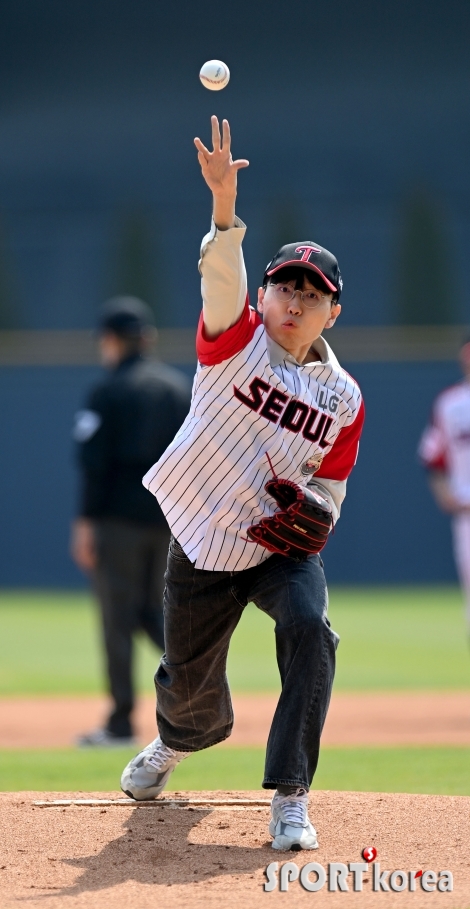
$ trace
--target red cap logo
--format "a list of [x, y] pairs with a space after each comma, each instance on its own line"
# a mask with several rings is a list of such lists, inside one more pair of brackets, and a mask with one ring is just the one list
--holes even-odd
[[298, 253], [303, 252], [302, 256], [300, 260], [302, 262], [309, 261], [310, 254], [313, 252], [321, 254], [322, 250], [313, 246], [305, 246], [301, 245], [301, 246], [296, 247], [295, 252]]

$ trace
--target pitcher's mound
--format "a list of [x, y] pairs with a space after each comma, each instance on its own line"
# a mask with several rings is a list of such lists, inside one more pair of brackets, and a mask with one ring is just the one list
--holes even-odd
[[[18, 909], [19, 905], [33, 909], [189, 909], [255, 909], [272, 906], [358, 907], [444, 907], [458, 909], [470, 908], [470, 797], [338, 792], [311, 792], [310, 816], [318, 831], [320, 846], [315, 852], [279, 853], [271, 849], [268, 828], [270, 793], [265, 791], [241, 792], [167, 792], [157, 802], [140, 805], [123, 799], [122, 793], [4, 793], [0, 795], [0, 909]], [[360, 862], [363, 847], [375, 846], [382, 871], [403, 870], [409, 876], [421, 871], [453, 872], [453, 892], [425, 892], [418, 875], [415, 891], [372, 892], [371, 873], [365, 873], [362, 892], [353, 892], [353, 873], [346, 878], [350, 893], [328, 891], [327, 883], [315, 894], [302, 888], [298, 880], [290, 882], [288, 892], [264, 892], [265, 870], [270, 862], [293, 862], [299, 869], [308, 862], [317, 862], [327, 870], [329, 862]], [[310, 881], [318, 879], [312, 871]], [[393, 882], [400, 885], [400, 875]]]

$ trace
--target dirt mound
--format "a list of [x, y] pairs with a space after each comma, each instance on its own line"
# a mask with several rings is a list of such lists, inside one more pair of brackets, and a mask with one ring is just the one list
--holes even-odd
[[[0, 795], [1, 816], [0, 909], [18, 909], [19, 904], [30, 909], [143, 909], [216, 909], [300, 906], [335, 907], [353, 903], [356, 907], [444, 907], [458, 909], [470, 908], [470, 883], [468, 845], [470, 838], [470, 798], [368, 793], [312, 792], [310, 814], [318, 830], [320, 847], [316, 852], [276, 853], [271, 849], [267, 829], [269, 812], [267, 791], [245, 792], [168, 793], [149, 807], [133, 803], [109, 804], [110, 800], [121, 798], [123, 793], [12, 793]], [[269, 863], [292, 861], [299, 867], [314, 860], [326, 868], [329, 862], [360, 862], [362, 848], [375, 845], [382, 870], [453, 872], [453, 892], [424, 892], [419, 877], [416, 892], [372, 892], [370, 872], [364, 876], [363, 892], [353, 892], [350, 874], [348, 895], [323, 889], [317, 893], [307, 892], [297, 881], [290, 884], [288, 892], [264, 892], [265, 870]], [[71, 806], [38, 807], [36, 800], [103, 798], [104, 802], [93, 807]], [[252, 804], [220, 804], [232, 799], [252, 800]]]

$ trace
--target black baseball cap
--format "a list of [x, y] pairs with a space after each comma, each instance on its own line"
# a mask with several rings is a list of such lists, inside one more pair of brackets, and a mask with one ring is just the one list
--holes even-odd
[[314, 271], [319, 274], [331, 292], [337, 294], [338, 300], [343, 287], [343, 283], [337, 259], [333, 254], [318, 244], [311, 241], [304, 241], [285, 245], [280, 249], [266, 267], [263, 283], [280, 269], [289, 266], [297, 266]]
[[130, 339], [141, 337], [145, 330], [154, 325], [154, 319], [152, 311], [148, 305], [138, 298], [130, 296], [118, 296], [106, 301], [101, 308], [97, 331], [101, 333], [109, 331], [121, 337]]

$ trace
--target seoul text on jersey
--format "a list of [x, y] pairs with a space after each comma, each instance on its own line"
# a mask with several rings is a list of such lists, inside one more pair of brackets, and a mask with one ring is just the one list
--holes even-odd
[[[233, 392], [236, 398], [249, 408], [271, 422], [293, 433], [302, 433], [303, 437], [323, 449], [330, 443], [326, 441], [326, 437], [334, 420], [333, 416], [328, 416], [324, 413], [320, 414], [319, 410], [280, 391], [264, 380], [256, 376], [249, 384], [250, 395], [244, 394], [237, 386], [233, 385]], [[337, 409], [338, 399], [336, 395], [331, 395], [329, 402], [329, 409], [334, 413]]]

